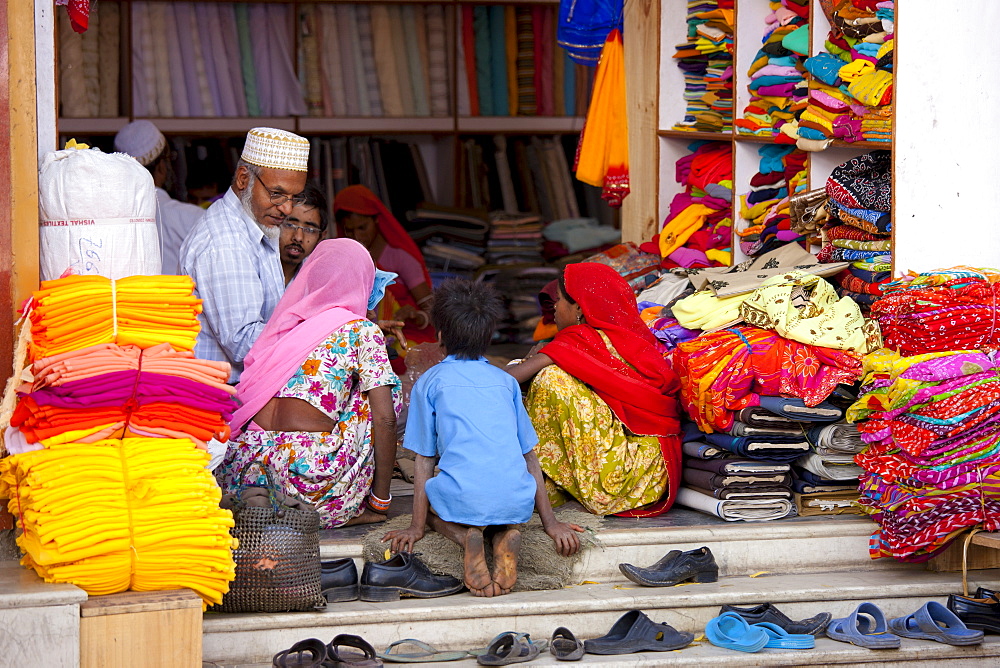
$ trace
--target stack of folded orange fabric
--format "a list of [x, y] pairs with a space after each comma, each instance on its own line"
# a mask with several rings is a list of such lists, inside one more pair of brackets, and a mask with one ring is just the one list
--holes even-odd
[[194, 359], [193, 353], [175, 351], [170, 344], [162, 344], [143, 350], [133, 345], [101, 344], [36, 360], [32, 367], [34, 382], [20, 387], [20, 400], [10, 424], [19, 430], [24, 440], [23, 445], [14, 434], [7, 446], [13, 453], [31, 449], [30, 444], [48, 445], [65, 442], [91, 442], [111, 437], [154, 436], [190, 439], [204, 449], [209, 439], [227, 440], [235, 390], [225, 383], [229, 367], [228, 363]]
[[31, 378], [22, 385], [3, 443], [12, 455], [0, 461], [0, 498], [7, 498], [23, 532], [17, 542], [26, 554], [22, 562], [50, 582], [70, 582], [93, 594], [191, 587], [208, 604], [219, 603], [235, 573], [230, 511], [219, 509], [220, 490], [207, 466], [206, 440], [229, 438], [228, 422], [235, 407], [234, 390], [228, 384], [229, 364], [196, 359], [192, 352], [199, 327], [200, 300], [193, 296], [193, 281], [187, 276], [135, 276], [113, 281], [100, 276], [72, 276], [43, 283], [26, 308], [31, 324]]

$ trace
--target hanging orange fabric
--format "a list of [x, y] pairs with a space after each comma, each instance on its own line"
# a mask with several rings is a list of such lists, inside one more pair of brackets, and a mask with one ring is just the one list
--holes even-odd
[[602, 197], [612, 207], [620, 207], [624, 198], [629, 194], [628, 137], [624, 51], [621, 32], [616, 28], [608, 34], [596, 70], [592, 96], [577, 151], [575, 169], [577, 179], [585, 183], [602, 188]]

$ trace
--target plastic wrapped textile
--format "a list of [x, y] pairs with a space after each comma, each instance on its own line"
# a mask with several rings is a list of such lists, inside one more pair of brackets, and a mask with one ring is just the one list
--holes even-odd
[[210, 457], [187, 440], [141, 439], [104, 440], [93, 444], [68, 443], [0, 459], [0, 497], [10, 498], [8, 506], [24, 533], [16, 539], [25, 555], [20, 561], [48, 582], [73, 583], [94, 596], [130, 590], [147, 591], [192, 588], [208, 603], [218, 603], [236, 574], [231, 549], [236, 546], [228, 530], [234, 525], [231, 512], [220, 508], [221, 492], [205, 466]]
[[151, 174], [132, 157], [122, 154], [105, 154], [98, 150], [69, 149], [46, 153], [39, 168], [40, 274], [43, 281], [59, 278], [67, 269], [77, 274], [102, 276], [117, 279], [129, 276], [159, 274], [161, 265], [159, 239], [156, 226], [156, 194]]

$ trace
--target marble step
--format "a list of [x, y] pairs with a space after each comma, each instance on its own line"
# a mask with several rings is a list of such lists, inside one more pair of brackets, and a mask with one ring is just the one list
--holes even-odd
[[[666, 588], [649, 588], [610, 582], [572, 586], [561, 590], [517, 593], [493, 599], [476, 598], [467, 593], [427, 601], [411, 599], [390, 603], [350, 602], [321, 613], [300, 613], [233, 615], [207, 614], [204, 621], [204, 659], [226, 665], [265, 661], [277, 651], [310, 636], [328, 641], [341, 632], [363, 636], [380, 651], [399, 638], [417, 638], [443, 649], [466, 649], [483, 646], [497, 633], [510, 630], [530, 633], [535, 639], [547, 638], [557, 626], [567, 626], [581, 639], [603, 636], [619, 616], [632, 609], [643, 609], [655, 621], [667, 622], [677, 629], [701, 634], [707, 621], [718, 614], [720, 605], [772, 602], [792, 618], [805, 618], [824, 611], [843, 617], [865, 600], [877, 603], [889, 617], [909, 614], [929, 599], [944, 602], [949, 593], [961, 591], [961, 574], [922, 571], [888, 570], [875, 572], [804, 573], [755, 577], [739, 576], [722, 577], [717, 583], [683, 585]], [[996, 585], [1000, 580], [1000, 570], [970, 572], [970, 587]]]
[[[714, 647], [706, 641], [694, 643], [683, 650], [659, 653], [640, 653], [621, 656], [606, 656], [586, 655], [576, 665], [591, 665], [603, 668], [634, 668], [680, 666], [709, 666], [721, 668], [744, 668], [748, 666], [817, 666], [848, 665], [862, 668], [904, 664], [909, 668], [956, 668], [970, 666], [995, 666], [1000, 660], [1000, 636], [988, 635], [982, 645], [974, 647], [954, 647], [930, 641], [902, 640], [900, 649], [874, 651], [822, 638], [818, 639], [814, 650], [788, 650], [766, 649], [753, 655]], [[534, 667], [573, 665], [558, 661], [546, 651], [529, 664]], [[273, 664], [268, 663], [240, 664], [210, 663], [205, 665], [220, 668], [269, 668]], [[473, 668], [479, 664], [472, 658], [444, 664], [456, 668]], [[442, 663], [414, 663], [409, 665], [418, 668], [441, 667]]]
[[[712, 549], [722, 575], [748, 575], [762, 571], [786, 573], [813, 572], [819, 570], [842, 571], [917, 570], [923, 568], [889, 559], [871, 560], [868, 553], [869, 538], [875, 525], [866, 517], [854, 515], [810, 517], [758, 523], [726, 522], [699, 512], [676, 508], [667, 517], [643, 519], [606, 518], [597, 534], [602, 547], [588, 550], [574, 568], [574, 575], [581, 580], [624, 580], [617, 566], [623, 562], [644, 566], [654, 563], [671, 549], [690, 550], [706, 545]], [[363, 565], [361, 536], [369, 529], [352, 526], [349, 533], [338, 530], [324, 533], [321, 549], [322, 559], [350, 557], [357, 559], [359, 568]]]

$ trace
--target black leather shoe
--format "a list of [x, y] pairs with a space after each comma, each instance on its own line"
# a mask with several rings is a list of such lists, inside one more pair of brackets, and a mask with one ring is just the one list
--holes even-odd
[[619, 570], [631, 581], [644, 586], [670, 586], [690, 580], [700, 583], [716, 582], [718, 578], [718, 567], [709, 548], [703, 547], [699, 549], [683, 552], [674, 549], [647, 569], [625, 563], [619, 564]]
[[449, 576], [435, 575], [413, 554], [407, 553], [399, 553], [387, 561], [379, 563], [369, 562], [365, 564], [360, 582], [360, 599], [366, 601], [393, 601], [403, 597], [430, 598], [452, 595], [462, 590], [465, 586], [461, 580]]
[[982, 587], [979, 587], [976, 592], [975, 597], [977, 599], [991, 599], [989, 598], [1000, 600], [1000, 592]]
[[788, 633], [799, 634], [818, 635], [824, 631], [833, 616], [829, 612], [824, 612], [807, 619], [796, 621], [792, 620], [770, 603], [766, 603], [755, 606], [747, 607], [740, 607], [729, 605], [723, 605], [719, 613], [732, 612], [737, 614], [750, 624], [754, 624], [762, 622], [769, 622], [777, 625]]
[[321, 590], [328, 603], [352, 601], [358, 599], [358, 573], [353, 558], [343, 558], [321, 563]]
[[988, 632], [1000, 634], [1000, 603], [995, 598], [983, 599], [976, 599], [955, 594], [948, 596], [947, 608], [958, 616], [968, 628], [982, 630]]

